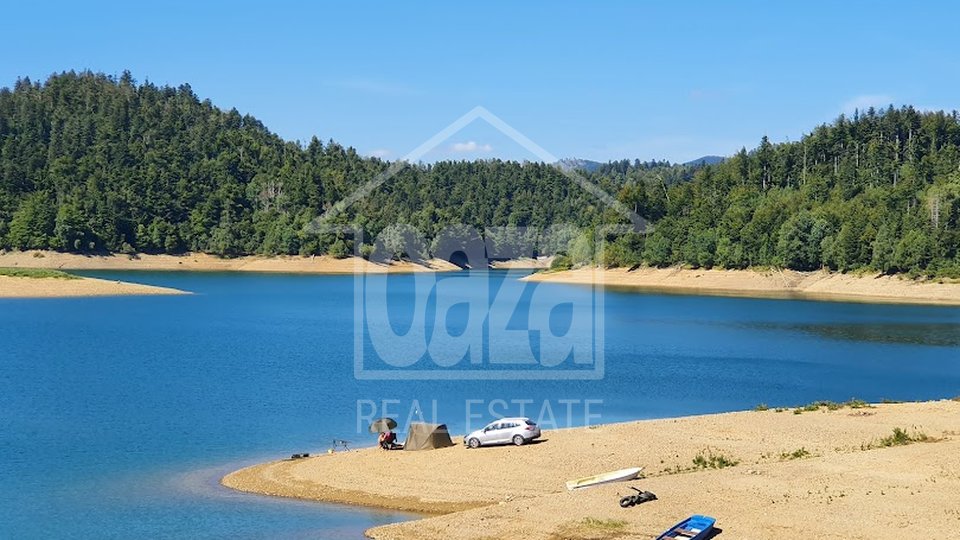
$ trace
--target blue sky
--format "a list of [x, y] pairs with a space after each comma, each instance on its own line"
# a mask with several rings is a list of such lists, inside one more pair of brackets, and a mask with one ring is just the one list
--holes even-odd
[[[731, 154], [742, 146], [753, 147], [764, 133], [774, 140], [796, 139], [811, 128], [857, 106], [909, 104], [925, 108], [959, 108], [960, 44], [951, 28], [960, 10], [949, 3], [927, 2], [921, 6], [889, 2], [796, 2], [789, 6], [768, 2], [486, 2], [480, 3], [320, 2], [166, 2], [143, 8], [131, 3], [50, 2], [32, 6], [27, 1], [6, 6], [0, 23], [5, 49], [0, 61], [0, 85], [11, 86], [20, 75], [43, 79], [60, 70], [89, 69], [118, 75], [128, 68], [137, 80], [176, 85], [188, 82], [199, 96], [255, 116], [284, 138], [306, 140], [315, 135], [357, 148], [361, 153], [394, 159], [403, 156], [479, 104], [556, 156], [605, 160], [625, 158], [686, 160], [707, 154]], [[531, 158], [530, 153], [479, 120], [437, 147], [427, 158]]]

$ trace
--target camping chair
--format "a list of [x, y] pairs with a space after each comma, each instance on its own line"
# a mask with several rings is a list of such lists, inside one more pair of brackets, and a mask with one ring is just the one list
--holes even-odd
[[395, 433], [391, 432], [393, 435], [392, 439], [384, 441], [380, 443], [380, 448], [384, 450], [403, 450], [403, 444], [397, 442], [397, 437]]

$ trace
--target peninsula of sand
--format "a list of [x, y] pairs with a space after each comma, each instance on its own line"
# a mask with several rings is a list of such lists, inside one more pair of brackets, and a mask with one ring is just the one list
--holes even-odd
[[[824, 405], [633, 422], [545, 432], [541, 443], [470, 450], [461, 445], [437, 450], [412, 452], [363, 449], [256, 465], [227, 475], [221, 482], [231, 488], [260, 494], [430, 513], [421, 519], [373, 528], [366, 535], [378, 540], [495, 538], [526, 540], [652, 538], [682, 518], [698, 513], [714, 516], [726, 539], [764, 540], [947, 538], [960, 528], [960, 401], [942, 401], [921, 403]], [[646, 478], [570, 492], [563, 487], [566, 480], [634, 466], [643, 466]], [[632, 508], [620, 508], [619, 497], [632, 493], [630, 485], [653, 492], [658, 499]]]
[[[399, 261], [390, 265], [376, 264], [360, 258], [337, 259], [330, 257], [269, 257], [249, 256], [233, 258], [223, 258], [201, 253], [190, 253], [182, 255], [122, 254], [86, 255], [46, 251], [0, 252], [0, 268], [39, 270], [111, 270], [261, 272], [274, 273], [339, 274], [459, 270], [456, 266], [444, 261], [434, 260], [419, 264]], [[181, 294], [186, 292], [173, 289], [116, 281], [73, 276], [68, 279], [44, 277], [12, 277], [0, 275], [0, 298], [25, 298]]]
[[175, 289], [127, 282], [66, 275], [54, 277], [44, 277], [0, 275], [0, 298], [57, 298], [80, 297], [144, 295], [171, 295], [188, 294], [187, 292]]
[[583, 267], [571, 270], [537, 273], [524, 278], [529, 281], [585, 285], [600, 284], [607, 287], [649, 291], [738, 296], [894, 303], [960, 305], [960, 282], [945, 280], [914, 280], [894, 275], [871, 275], [835, 273], [826, 271], [800, 272], [789, 270], [737, 270], [640, 267], [636, 269]]
[[431, 260], [422, 264], [399, 262], [387, 265], [373, 263], [358, 257], [350, 257], [341, 259], [325, 256], [306, 257], [294, 256], [244, 256], [232, 258], [224, 258], [202, 253], [189, 253], [181, 255], [143, 254], [128, 255], [124, 254], [86, 255], [48, 251], [11, 251], [0, 253], [0, 267], [21, 268], [39, 268], [65, 270], [111, 270], [198, 271], [298, 273], [331, 274], [350, 274], [360, 272], [405, 272], [459, 270], [457, 266], [442, 260]]

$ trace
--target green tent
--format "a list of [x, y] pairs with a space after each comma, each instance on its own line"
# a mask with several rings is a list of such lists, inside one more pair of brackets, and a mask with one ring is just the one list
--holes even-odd
[[411, 423], [408, 428], [408, 433], [403, 449], [412, 451], [421, 450], [427, 450], [454, 446], [446, 425], [442, 424]]

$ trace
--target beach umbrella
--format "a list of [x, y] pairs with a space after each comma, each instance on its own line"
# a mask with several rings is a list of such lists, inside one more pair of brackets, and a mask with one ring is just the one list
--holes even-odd
[[397, 423], [394, 419], [390, 418], [383, 418], [376, 420], [370, 424], [369, 429], [370, 433], [381, 433], [385, 432], [390, 431], [397, 427]]

